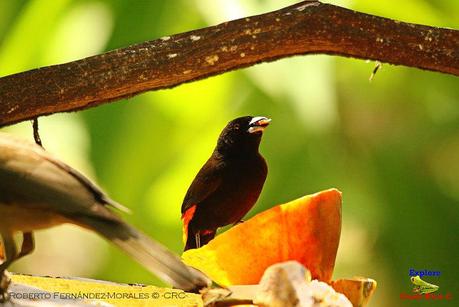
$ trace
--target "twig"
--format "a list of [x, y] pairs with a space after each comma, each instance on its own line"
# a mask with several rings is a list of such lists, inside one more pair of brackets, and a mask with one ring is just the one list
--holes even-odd
[[33, 130], [33, 134], [34, 138], [36, 144], [42, 147], [43, 147], [42, 142], [40, 137], [39, 132], [38, 118], [34, 118], [32, 121]]
[[379, 70], [380, 69], [382, 68], [382, 63], [378, 61], [376, 61], [375, 66], [369, 78], [370, 83], [371, 82], [376, 74]]

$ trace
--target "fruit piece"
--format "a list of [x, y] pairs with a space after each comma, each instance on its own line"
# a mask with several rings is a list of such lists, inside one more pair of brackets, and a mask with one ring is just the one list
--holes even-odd
[[302, 306], [311, 298], [310, 291], [305, 291], [307, 282], [309, 284], [311, 280], [311, 276], [309, 271], [296, 261], [286, 261], [288, 262], [278, 263], [271, 266], [266, 270], [260, 281], [260, 286], [253, 300], [256, 305], [276, 307], [287, 306]]
[[368, 302], [375, 290], [377, 286], [376, 281], [372, 279], [360, 277], [355, 277], [351, 279], [341, 279], [331, 282], [332, 286], [336, 291], [344, 294], [352, 303], [354, 307], [361, 307], [366, 306]]
[[332, 276], [341, 230], [341, 192], [335, 189], [331, 189], [303, 197], [283, 205], [276, 206], [255, 216], [249, 220], [234, 227], [217, 237], [202, 248], [189, 250], [182, 255], [183, 260], [189, 265], [194, 267], [209, 275], [213, 280], [222, 285], [247, 284], [257, 284], [268, 267], [273, 264], [290, 260], [298, 261], [311, 271], [312, 277], [329, 283]]

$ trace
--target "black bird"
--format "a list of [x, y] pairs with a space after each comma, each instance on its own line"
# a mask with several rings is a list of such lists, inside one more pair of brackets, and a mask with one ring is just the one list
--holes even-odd
[[212, 154], [196, 176], [188, 190], [181, 208], [185, 246], [185, 250], [197, 248], [206, 244], [215, 237], [217, 229], [226, 225], [238, 223], [253, 206], [257, 200], [260, 194], [267, 175], [267, 165], [264, 159], [258, 151], [263, 131], [269, 125], [271, 118], [246, 116], [235, 119], [228, 123], [220, 135], [216, 146]]
[[[52, 156], [37, 145], [19, 140], [0, 132], [0, 238], [0, 248], [5, 259], [0, 265], [0, 302], [5, 299], [9, 280], [5, 271], [11, 263], [32, 252], [34, 248], [33, 232], [40, 229], [48, 228], [65, 223], [71, 223], [93, 231], [115, 244], [153, 273], [174, 286], [186, 290], [194, 290], [207, 286], [210, 282], [203, 274], [187, 266], [175, 255], [163, 246], [123, 221], [112, 211], [110, 207], [123, 208], [119, 204], [112, 200], [94, 184], [77, 171]], [[14, 238], [16, 234], [23, 234], [22, 247], [18, 252]]]

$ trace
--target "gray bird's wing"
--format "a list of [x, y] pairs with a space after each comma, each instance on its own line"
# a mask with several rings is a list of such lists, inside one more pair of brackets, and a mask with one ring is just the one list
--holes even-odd
[[22, 205], [37, 209], [45, 209], [52, 212], [65, 215], [75, 213], [87, 214], [92, 212], [96, 215], [107, 215], [108, 211], [100, 208], [102, 203], [119, 208], [123, 207], [111, 200], [93, 183], [76, 170], [55, 158], [37, 145], [19, 140], [5, 133], [0, 133], [0, 202], [7, 204], [13, 202], [21, 202]]
[[[163, 246], [121, 220], [103, 204], [118, 206], [115, 202], [111, 201], [98, 187], [74, 169], [54, 158], [37, 145], [18, 140], [6, 134], [0, 133], [0, 214], [0, 225], [11, 225], [7, 230], [11, 229], [20, 231], [51, 227], [56, 218], [63, 217], [73, 223], [94, 231], [115, 244], [153, 273], [170, 283], [175, 287], [187, 290], [197, 290], [210, 285], [210, 280], [203, 274], [186, 266], [178, 257]], [[53, 215], [51, 223], [40, 224], [40, 219]]]

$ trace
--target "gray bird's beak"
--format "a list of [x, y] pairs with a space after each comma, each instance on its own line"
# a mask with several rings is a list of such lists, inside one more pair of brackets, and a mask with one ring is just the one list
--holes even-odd
[[266, 117], [254, 117], [250, 122], [248, 132], [251, 133], [263, 132], [266, 127], [270, 124], [271, 121], [272, 120]]

